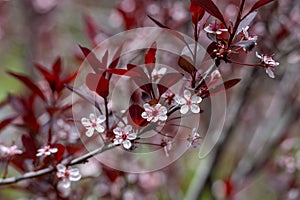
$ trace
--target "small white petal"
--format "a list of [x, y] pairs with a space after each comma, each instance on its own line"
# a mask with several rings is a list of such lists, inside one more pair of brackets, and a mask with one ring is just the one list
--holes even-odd
[[149, 110], [150, 109], [151, 111], [151, 106], [147, 103], [143, 105], [143, 106], [145, 110], [148, 109]]
[[163, 114], [165, 115], [160, 115], [159, 118], [160, 121], [166, 121], [167, 119], [167, 115]]
[[90, 127], [91, 125], [91, 124], [90, 120], [86, 118], [82, 118], [81, 121], [82, 125], [86, 127]]
[[61, 164], [58, 164], [56, 167], [58, 171], [65, 171], [66, 169], [65, 165]]
[[70, 178], [69, 176], [70, 181], [77, 181], [81, 179], [81, 175], [78, 169], [76, 168], [72, 168], [74, 169], [70, 169]]
[[35, 155], [38, 157], [42, 156], [43, 154], [43, 152], [39, 152]]
[[260, 59], [263, 57], [257, 53], [259, 52], [256, 52], [256, 57]]
[[95, 129], [97, 130], [97, 132], [102, 133], [103, 133], [105, 129], [102, 125], [98, 125], [98, 127], [97, 125]]
[[183, 98], [179, 96], [176, 96], [175, 99], [176, 103], [178, 103], [180, 105], [186, 104], [186, 100]]
[[122, 139], [116, 138], [114, 140], [114, 145], [117, 145], [122, 143]]
[[91, 113], [89, 116], [91, 121], [93, 122], [97, 121], [96, 120], [95, 114]]
[[126, 133], [128, 133], [132, 130], [132, 126], [130, 125], [126, 125], [124, 129], [125, 134]]
[[185, 105], [183, 105], [182, 107], [181, 105], [180, 113], [182, 114], [186, 114], [189, 110], [189, 106]]
[[102, 123], [106, 120], [106, 116], [104, 115], [100, 115], [97, 119], [97, 123]]
[[51, 153], [55, 153], [59, 150], [56, 148], [51, 148], [50, 151]]
[[87, 137], [91, 137], [92, 136], [94, 132], [94, 128], [90, 128], [85, 132], [87, 133], [85, 133]]
[[131, 133], [127, 135], [127, 137], [129, 140], [133, 140], [136, 139], [137, 135], [136, 133]]
[[190, 107], [191, 111], [194, 113], [199, 113], [200, 111], [200, 109], [198, 105], [194, 104], [193, 103]]
[[167, 112], [167, 108], [163, 106], [162, 105], [159, 109], [159, 114], [166, 114]]
[[188, 100], [188, 98], [189, 100], [191, 96], [191, 92], [188, 90], [184, 90], [184, 98]]
[[[153, 117], [151, 117], [149, 121], [155, 122], [154, 123], [158, 121], [159, 117], [157, 116]], [[148, 119], [149, 119], [149, 118], [148, 117]], [[147, 121], [148, 121], [148, 120], [147, 119]]]
[[191, 102], [197, 104], [195, 103], [200, 103], [202, 100], [202, 98], [196, 95], [193, 95], [191, 101]]
[[275, 78], [274, 71], [273, 73], [272, 69], [268, 68], [266, 68], [266, 72], [270, 78]]
[[123, 133], [120, 131], [123, 131], [119, 128], [121, 127], [117, 127], [113, 129], [114, 134], [116, 135], [120, 135]]
[[148, 116], [147, 112], [144, 112], [141, 114], [142, 118], [147, 119], [148, 117]]
[[65, 178], [65, 180], [64, 178], [61, 182], [60, 180], [60, 185], [65, 188], [69, 188], [71, 184], [70, 180]]
[[159, 110], [161, 108], [161, 104], [156, 104], [154, 108], [155, 110]]
[[124, 140], [122, 144], [125, 149], [129, 149], [132, 145], [130, 141], [129, 140], [125, 140], [125, 142]]

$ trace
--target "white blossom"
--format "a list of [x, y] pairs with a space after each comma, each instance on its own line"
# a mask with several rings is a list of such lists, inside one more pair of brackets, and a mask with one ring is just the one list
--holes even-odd
[[266, 72], [270, 78], [275, 78], [275, 76], [273, 70], [275, 70], [275, 67], [279, 65], [279, 62], [277, 62], [271, 57], [273, 56], [260, 55], [256, 52], [256, 57], [260, 59], [260, 61], [263, 65], [266, 71]]
[[145, 119], [147, 119], [147, 121], [156, 122], [159, 120], [162, 121], [166, 121], [167, 119], [167, 109], [166, 107], [161, 105], [162, 104], [158, 104], [151, 106], [147, 103], [144, 105], [145, 112], [143, 112], [141, 116]]
[[105, 129], [103, 125], [102, 124], [106, 119], [105, 115], [101, 115], [96, 118], [96, 117], [92, 112], [89, 116], [89, 119], [85, 118], [85, 117], [81, 119], [81, 122], [83, 126], [87, 129], [86, 134], [86, 136], [91, 137], [93, 134], [95, 130], [100, 133], [104, 132]]
[[219, 35], [223, 33], [221, 32], [227, 32], [228, 30], [229, 29], [221, 28], [220, 27], [217, 23], [212, 23], [214, 24], [210, 24], [204, 28], [204, 31], [208, 32], [207, 33]]
[[65, 188], [69, 188], [71, 184], [71, 181], [79, 181], [81, 179], [81, 175], [78, 169], [77, 168], [67, 167], [66, 166], [62, 164], [58, 164], [56, 168], [57, 168], [57, 174], [56, 172], [57, 177], [61, 180], [59, 183], [59, 185]]
[[51, 148], [50, 145], [47, 145], [42, 148], [38, 149], [38, 151], [36, 155], [36, 156], [40, 157], [38, 156], [48, 156], [57, 152], [59, 150], [56, 148]]
[[202, 98], [198, 96], [196, 95], [198, 94], [191, 95], [191, 92], [188, 90], [184, 90], [184, 97], [177, 96], [176, 95], [175, 100], [180, 106], [181, 104], [181, 108], [180, 110], [181, 114], [186, 114], [190, 110], [194, 113], [198, 113], [200, 112], [200, 108], [198, 104], [202, 101]]
[[130, 125], [126, 125], [125, 127], [123, 126], [119, 126], [113, 129], [113, 131], [115, 135], [114, 144], [122, 144], [125, 149], [129, 149], [132, 145], [131, 139], [132, 140], [136, 139], [137, 135], [134, 131], [133, 133], [132, 126]]
[[188, 139], [187, 139], [189, 143], [188, 147], [192, 147], [191, 146], [195, 148], [199, 147], [200, 143], [201, 145], [202, 139], [199, 133], [198, 133], [196, 128], [193, 128], [192, 133], [193, 134], [189, 135]]
[[155, 68], [154, 68], [151, 74], [152, 79], [155, 80], [159, 79], [160, 78], [164, 75], [165, 75], [165, 74], [167, 70], [165, 67], [163, 67], [159, 69]]
[[23, 152], [22, 150], [18, 149], [19, 148], [15, 145], [9, 146], [9, 147], [2, 145], [0, 145], [0, 153], [1, 157], [9, 157], [13, 156], [17, 154], [22, 154]]

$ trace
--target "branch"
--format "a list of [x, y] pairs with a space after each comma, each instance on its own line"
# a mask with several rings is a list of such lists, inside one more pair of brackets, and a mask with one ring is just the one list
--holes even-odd
[[[41, 170], [24, 173], [23, 175], [13, 177], [2, 179], [0, 179], [0, 185], [4, 185], [16, 183], [23, 180], [34, 178], [48, 174], [52, 173], [52, 172], [56, 171], [56, 168], [50, 167], [46, 168]], [[106, 144], [101, 147], [82, 156], [74, 159], [67, 165], [70, 166], [87, 162], [88, 159], [107, 150], [111, 149], [117, 145], [110, 144]]]

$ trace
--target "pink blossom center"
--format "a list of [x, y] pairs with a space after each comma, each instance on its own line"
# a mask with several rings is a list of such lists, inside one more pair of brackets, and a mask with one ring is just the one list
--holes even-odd
[[94, 122], [92, 122], [91, 126], [94, 128], [98, 125]]
[[122, 140], [126, 140], [127, 138], [127, 134], [126, 133], [122, 133], [122, 137], [121, 135]]

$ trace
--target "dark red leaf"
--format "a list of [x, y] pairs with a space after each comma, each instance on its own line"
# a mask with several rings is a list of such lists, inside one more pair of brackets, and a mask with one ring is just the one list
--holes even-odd
[[23, 155], [27, 158], [30, 158], [35, 160], [36, 159], [37, 147], [35, 143], [33, 138], [29, 135], [23, 134], [21, 140], [22, 138], [22, 143], [25, 150]]
[[201, 7], [210, 14], [218, 19], [225, 25], [226, 25], [226, 23], [223, 16], [218, 8], [212, 0], [191, 0], [192, 4], [196, 6], [200, 6]]
[[54, 154], [55, 158], [55, 159], [57, 162], [58, 164], [62, 159], [64, 154], [65, 148], [62, 144], [55, 144], [51, 145], [52, 148], [56, 148], [59, 150]]
[[5, 119], [3, 119], [0, 123], [0, 131], [3, 129], [13, 121], [16, 117], [14, 115], [13, 117], [9, 117]]
[[146, 54], [145, 53], [144, 61], [146, 65], [147, 69], [150, 75], [153, 70], [155, 66], [156, 58], [156, 42], [154, 42], [148, 50]]
[[275, 0], [259, 0], [259, 1], [255, 3], [252, 7], [249, 12], [250, 13], [259, 8]]
[[60, 57], [58, 57], [56, 61], [54, 63], [52, 67], [53, 71], [53, 74], [58, 78], [60, 74], [61, 70], [62, 62]]
[[112, 61], [109, 66], [108, 68], [110, 69], [112, 68], [116, 68], [120, 58], [122, 50], [122, 46], [118, 48], [114, 55], [112, 59]]
[[36, 94], [43, 100], [46, 101], [46, 99], [43, 93], [37, 85], [30, 79], [26, 76], [12, 72], [9, 72], [7, 73], [21, 81], [23, 83]]
[[178, 64], [182, 69], [190, 74], [194, 73], [195, 71], [196, 73], [196, 70], [193, 64], [192, 63], [192, 62], [188, 57], [183, 55], [184, 56], [180, 56], [178, 62]]
[[140, 74], [134, 70], [120, 69], [107, 69], [109, 70], [105, 70], [105, 72], [118, 75], [123, 75], [132, 77], [137, 76], [141, 75]]
[[226, 81], [225, 82], [219, 85], [214, 88], [209, 90], [209, 91], [211, 95], [228, 89], [232, 87], [241, 81], [241, 79], [234, 79]]
[[109, 81], [102, 75], [91, 73], [89, 73], [86, 78], [86, 84], [91, 91], [94, 91], [102, 97], [105, 98], [108, 96], [109, 92]]
[[98, 32], [98, 28], [95, 23], [91, 16], [87, 15], [85, 15], [84, 18], [85, 25], [85, 29], [89, 38], [92, 43], [95, 43], [95, 37], [97, 36]]
[[193, 0], [191, 0], [190, 11], [192, 14], [192, 20], [193, 24], [197, 25], [196, 24], [203, 18], [205, 12], [203, 8], [199, 6], [195, 5]]
[[142, 126], [144, 126], [147, 121], [145, 120], [147, 119], [142, 118], [141, 114], [144, 112], [144, 109], [140, 106], [136, 104], [133, 104], [129, 107], [130, 121], [132, 121], [134, 126], [135, 124], [137, 127]]
[[178, 32], [174, 31], [170, 28], [164, 25], [152, 17], [148, 15], [147, 15], [156, 25], [162, 28], [164, 28], [168, 30], [168, 32], [176, 37], [180, 40], [184, 41], [185, 43], [184, 37], [180, 34]]
[[172, 86], [177, 83], [182, 79], [182, 75], [179, 73], [169, 73], [165, 75], [164, 75], [160, 80], [158, 84], [159, 96], [160, 96], [165, 92]]
[[89, 96], [85, 94], [81, 91], [66, 84], [65, 87], [67, 88], [79, 96], [86, 100], [97, 108], [100, 112], [101, 113], [102, 113], [101, 111], [100, 104], [99, 106], [98, 102], [94, 101], [96, 100], [94, 99]]
[[[99, 61], [96, 56], [92, 51], [91, 53], [91, 50], [85, 47], [79, 46], [81, 50], [86, 58], [88, 62], [96, 73], [101, 73], [101, 71], [103, 71], [106, 67], [106, 63], [102, 61], [102, 62]], [[102, 57], [104, 57], [103, 60], [105, 60], [105, 56]]]
[[49, 83], [54, 81], [55, 79], [55, 78], [50, 72], [45, 69], [45, 67], [41, 66], [42, 65], [36, 63], [35, 66], [38, 70], [44, 77]]

